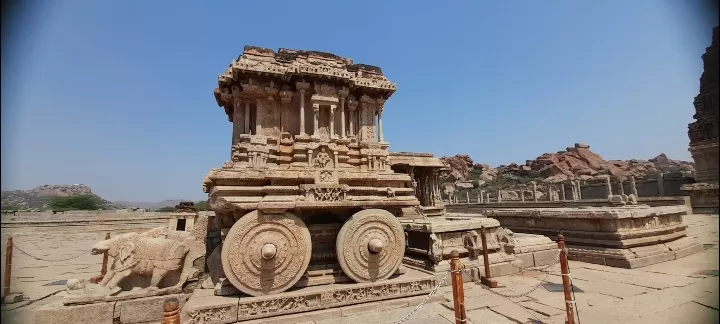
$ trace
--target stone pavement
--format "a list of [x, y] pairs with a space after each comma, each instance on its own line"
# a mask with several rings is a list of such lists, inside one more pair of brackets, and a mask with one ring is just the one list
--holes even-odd
[[[684, 258], [637, 269], [624, 269], [571, 261], [570, 266], [574, 286], [580, 290], [575, 293], [581, 324], [612, 324], [617, 323], [646, 324], [718, 323], [718, 230], [719, 224], [718, 215], [687, 215], [684, 221], [689, 224], [689, 233], [707, 247], [705, 251]], [[473, 283], [465, 284], [467, 315], [471, 324], [492, 323], [565, 323], [564, 302], [558, 265], [548, 270], [549, 274], [533, 270], [496, 279], [506, 287], [490, 291]], [[3, 308], [2, 323], [32, 323], [32, 312], [40, 306], [58, 300], [53, 294], [64, 289], [64, 285], [42, 286], [58, 280], [98, 275], [102, 257], [87, 254], [73, 260], [62, 262], [41, 262], [16, 252], [13, 267], [13, 291], [22, 291], [30, 300]], [[11, 233], [19, 246], [40, 257], [50, 259], [61, 259], [74, 256], [86, 251], [110, 229], [114, 234], [143, 229], [130, 226], [92, 226], [78, 227], [60, 228], [29, 228], [2, 230], [3, 243]], [[430, 323], [434, 324], [453, 323], [452, 296], [449, 286], [440, 288], [448, 302], [426, 304], [405, 323]], [[373, 311], [345, 317], [304, 323], [315, 324], [394, 323], [412, 310], [413, 306], [399, 309]], [[551, 292], [543, 286], [538, 287], [542, 282], [555, 285], [560, 290]], [[496, 294], [525, 295], [517, 298], [506, 298]], [[274, 323], [270, 318], [263, 323]], [[150, 224], [147, 229], [159, 224]]]
[[[718, 272], [719, 268], [718, 249], [718, 215], [689, 215], [684, 217], [689, 226], [689, 235], [698, 239], [707, 249], [703, 252], [680, 259], [636, 269], [622, 269], [574, 261], [570, 261], [570, 270], [574, 286], [583, 291], [575, 293], [580, 324], [613, 324], [617, 323], [644, 324], [673, 324], [718, 323]], [[519, 295], [531, 290], [544, 280], [558, 288], [558, 292], [551, 292], [543, 286], [520, 298], [505, 298], [473, 283], [465, 283], [466, 306], [469, 323], [476, 324], [556, 323], [561, 324], [565, 322], [565, 305], [559, 266], [554, 266], [547, 276], [543, 272], [533, 271], [497, 278], [500, 283], [507, 287], [493, 290], [506, 295]], [[430, 304], [423, 307], [405, 323], [424, 323], [441, 324], [454, 323], [451, 287], [441, 287], [447, 302]], [[353, 316], [313, 322], [319, 324], [394, 323], [415, 307], [408, 307], [403, 309], [365, 313]]]
[[[1, 270], [3, 279], [5, 275], [4, 265], [7, 237], [12, 236], [16, 248], [13, 252], [11, 287], [11, 292], [22, 292], [24, 299], [21, 303], [6, 305], [2, 307], [2, 314], [3, 324], [7, 316], [11, 315], [15, 318], [22, 319], [14, 323], [30, 323], [28, 315], [30, 311], [53, 300], [52, 296], [65, 289], [65, 280], [76, 278], [89, 278], [100, 274], [102, 262], [102, 256], [89, 254], [90, 248], [99, 241], [104, 239], [107, 232], [111, 232], [111, 236], [134, 231], [143, 231], [158, 226], [165, 225], [167, 220], [150, 222], [141, 225], [135, 224], [91, 225], [77, 226], [58, 226], [7, 228], [3, 227], [1, 231], [2, 247], [1, 259], [3, 263]], [[21, 252], [18, 248], [33, 256], [33, 258]], [[19, 309], [8, 315], [8, 310]]]

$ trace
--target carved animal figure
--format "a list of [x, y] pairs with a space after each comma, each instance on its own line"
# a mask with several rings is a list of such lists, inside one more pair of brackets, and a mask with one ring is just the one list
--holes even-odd
[[482, 249], [482, 247], [478, 245], [480, 235], [476, 231], [472, 230], [464, 233], [463, 238], [463, 242], [464, 246], [468, 251], [470, 257], [476, 257]]
[[[152, 236], [163, 236], [162, 230], [155, 229], [142, 234], [128, 233], [116, 236], [108, 240], [104, 240], [94, 245], [91, 251], [92, 254], [100, 254], [106, 251], [113, 261], [108, 272], [99, 284], [110, 289], [110, 295], [118, 294], [122, 289], [117, 285], [133, 273], [143, 277], [151, 277], [149, 290], [157, 290], [160, 282], [170, 271], [180, 270], [184, 259], [189, 250], [186, 244], [182, 241], [160, 237], [148, 237]], [[182, 279], [177, 285], [182, 285]], [[165, 237], [169, 234], [165, 232]]]

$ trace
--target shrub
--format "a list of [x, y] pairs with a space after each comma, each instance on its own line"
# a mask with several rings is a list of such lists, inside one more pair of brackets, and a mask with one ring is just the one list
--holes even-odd
[[107, 209], [109, 206], [108, 202], [97, 196], [93, 195], [76, 195], [74, 196], [57, 196], [52, 198], [50, 205], [51, 209], [56, 211], [77, 210], [94, 210]]

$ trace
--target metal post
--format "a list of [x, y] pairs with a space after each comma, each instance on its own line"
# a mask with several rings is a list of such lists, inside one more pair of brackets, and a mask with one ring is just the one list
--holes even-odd
[[10, 295], [11, 277], [12, 251], [13, 253], [13, 238], [9, 237], [7, 241], [6, 249], [5, 268], [5, 273], [2, 297], [2, 302], [4, 303], [6, 296]]
[[571, 285], [570, 276], [564, 237], [561, 233], [558, 236], [558, 247], [560, 250], [560, 255], [559, 259], [561, 267], [561, 272], [563, 287], [564, 294], [566, 306], [566, 324], [575, 324], [575, 302], [573, 298]]
[[162, 324], [180, 324], [180, 318], [179, 311], [180, 313], [179, 304], [179, 299], [172, 297], [174, 298], [168, 298], [164, 300], [163, 307], [163, 315]]
[[463, 283], [463, 279], [459, 257], [459, 252], [456, 250], [452, 250], [450, 255], [451, 257], [450, 266], [452, 273], [451, 272], [453, 298], [455, 315], [455, 324], [466, 324], [467, 322], [464, 299]]
[[487, 242], [486, 238], [485, 229], [483, 225], [480, 229], [481, 235], [481, 241], [483, 253], [485, 276], [481, 276], [481, 283], [486, 286], [490, 288], [497, 288], [498, 284], [496, 280], [491, 279], [490, 266], [488, 252]]

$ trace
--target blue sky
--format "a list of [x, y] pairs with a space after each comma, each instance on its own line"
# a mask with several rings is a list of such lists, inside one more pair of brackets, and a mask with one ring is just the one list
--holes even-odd
[[32, 6], [22, 18], [22, 23], [3, 46], [2, 75], [2, 189], [27, 189], [44, 184], [88, 183], [97, 194], [112, 200], [157, 201], [168, 198], [205, 199], [200, 186], [206, 172], [228, 160], [231, 126], [212, 96], [219, 75], [247, 44], [276, 49], [282, 47], [330, 52], [382, 68], [386, 76], [398, 84], [398, 91], [387, 103], [383, 118], [385, 136], [394, 151], [430, 152], [438, 156], [467, 153], [477, 162], [493, 165], [520, 162], [582, 142], [607, 159], [650, 158], [662, 152], [676, 159], [689, 159], [686, 130], [694, 112], [692, 102], [698, 91], [704, 49], [710, 44], [712, 26], [718, 23], [712, 12], [702, 16], [685, 1], [658, 0], [610, 1], [453, 1], [446, 3], [423, 1], [255, 1], [92, 1], [68, 0]]

